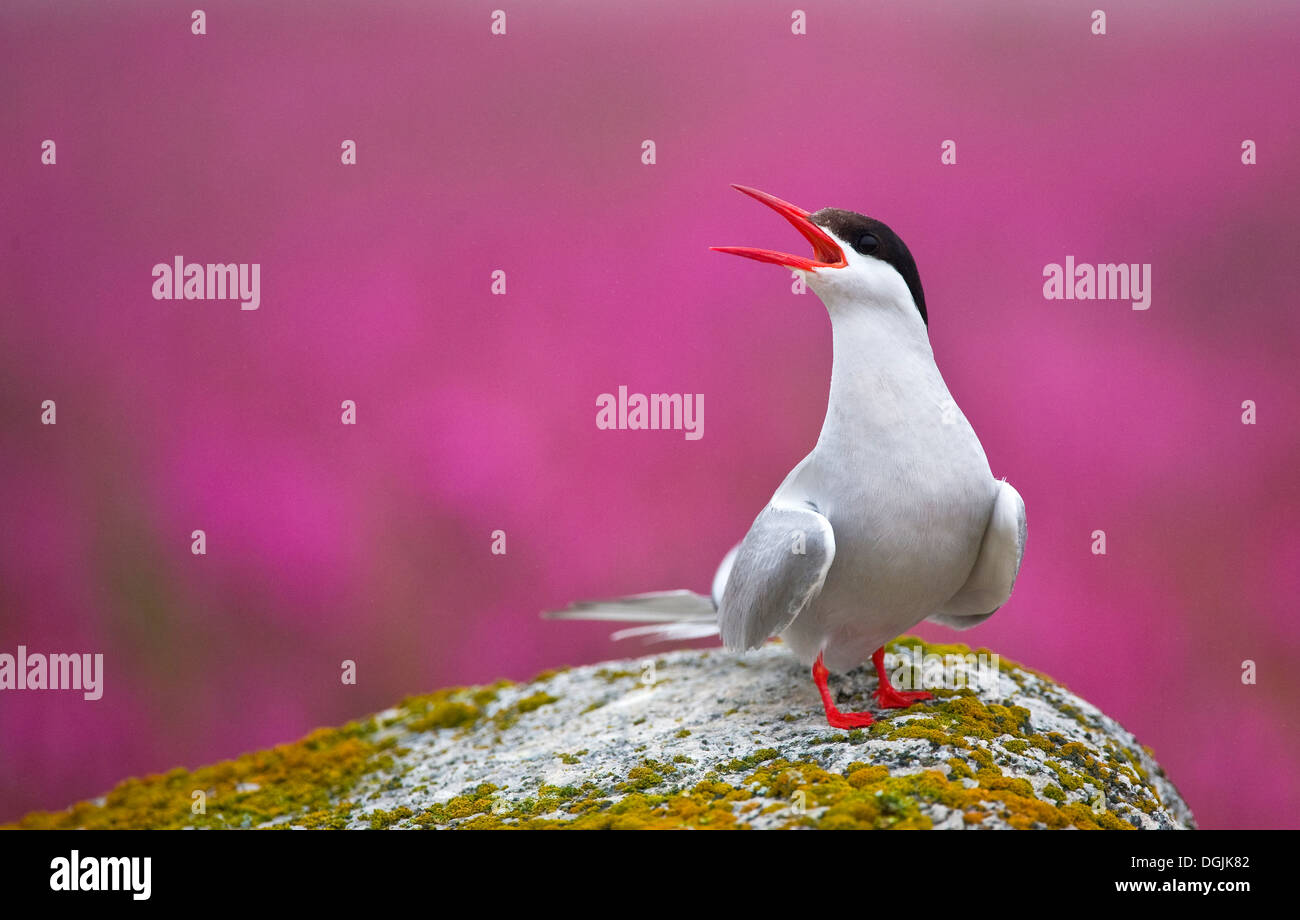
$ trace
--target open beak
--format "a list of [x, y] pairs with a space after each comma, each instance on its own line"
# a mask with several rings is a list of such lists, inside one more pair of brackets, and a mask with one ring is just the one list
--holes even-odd
[[823, 268], [842, 268], [848, 264], [840, 246], [831, 236], [809, 219], [809, 212], [769, 194], [750, 187], [734, 184], [734, 188], [758, 200], [779, 213], [801, 233], [813, 246], [815, 259], [770, 250], [746, 247], [709, 247], [713, 250], [780, 265], [790, 268], [808, 271]]

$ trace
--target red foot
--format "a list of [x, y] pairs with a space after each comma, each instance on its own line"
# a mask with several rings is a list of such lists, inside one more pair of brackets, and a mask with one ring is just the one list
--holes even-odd
[[873, 653], [872, 660], [878, 673], [879, 685], [874, 694], [881, 708], [907, 708], [916, 702], [933, 698], [931, 693], [924, 691], [900, 691], [893, 687], [889, 679], [884, 666], [884, 650], [882, 646]]
[[832, 700], [827, 681], [830, 673], [824, 664], [822, 654], [819, 654], [812, 668], [812, 676], [822, 698], [828, 722], [831, 727], [842, 729], [864, 728], [873, 724], [873, 717], [867, 712], [851, 713], [841, 713]]

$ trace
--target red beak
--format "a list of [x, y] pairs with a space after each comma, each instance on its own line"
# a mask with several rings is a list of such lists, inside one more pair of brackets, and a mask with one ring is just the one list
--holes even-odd
[[801, 233], [813, 246], [815, 259], [770, 250], [745, 247], [709, 247], [716, 251], [733, 254], [763, 262], [767, 262], [805, 271], [821, 268], [842, 268], [848, 264], [840, 246], [830, 235], [810, 220], [808, 211], [754, 188], [733, 184], [734, 188], [760, 201], [779, 213]]

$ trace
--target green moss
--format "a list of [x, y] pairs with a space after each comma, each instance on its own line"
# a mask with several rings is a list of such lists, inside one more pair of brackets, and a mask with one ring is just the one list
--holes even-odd
[[[24, 827], [250, 827], [254, 826], [340, 828], [354, 822], [376, 828], [593, 828], [744, 827], [761, 816], [787, 827], [860, 828], [928, 828], [927, 808], [943, 804], [971, 825], [995, 819], [1014, 827], [1130, 828], [1132, 824], [1111, 810], [1095, 811], [1080, 799], [1103, 795], [1110, 801], [1151, 813], [1160, 801], [1135, 751], [1108, 743], [1099, 751], [1056, 732], [1034, 733], [1028, 709], [983, 701], [971, 690], [935, 691], [935, 700], [915, 709], [880, 715], [872, 727], [802, 739], [798, 754], [771, 747], [700, 765], [681, 753], [661, 761], [647, 758], [621, 775], [605, 774], [571, 786], [512, 789], [510, 801], [490, 782], [466, 788], [450, 800], [414, 809], [366, 810], [365, 803], [406, 787], [393, 759], [402, 751], [373, 719], [311, 734], [300, 742], [193, 771], [180, 770], [120, 784], [101, 805], [82, 803], [64, 812], [30, 814], [17, 825]], [[508, 681], [482, 687], [448, 689], [406, 700], [384, 722], [385, 732], [448, 731], [452, 743], [476, 749], [557, 697], [532, 685], [511, 705], [500, 706], [500, 692]], [[1036, 795], [1028, 780], [1004, 775], [998, 763], [1043, 749], [1053, 782]], [[870, 741], [925, 740], [906, 747], [898, 774], [869, 761]], [[837, 774], [815, 761], [840, 757], [824, 744], [868, 745], [862, 757]], [[190, 814], [191, 791], [207, 791], [207, 815]], [[921, 645], [927, 654], [969, 654], [965, 646]], [[606, 683], [639, 677], [638, 672], [602, 669]], [[588, 751], [554, 754], [565, 764], [576, 765]], [[359, 787], [362, 779], [377, 771], [390, 772]], [[689, 738], [692, 730], [681, 728], [672, 737]], [[1082, 717], [1056, 702], [1065, 717]], [[1035, 678], [1011, 672], [1021, 685]], [[552, 679], [558, 671], [539, 675], [541, 684]], [[787, 712], [785, 723], [807, 719]]]
[[[342, 827], [354, 809], [347, 795], [365, 774], [392, 767], [393, 738], [376, 742], [377, 723], [371, 719], [334, 729], [319, 729], [297, 742], [251, 753], [192, 771], [178, 768], [166, 773], [128, 779], [109, 792], [101, 804], [83, 801], [62, 812], [33, 812], [11, 826], [31, 829], [218, 828], [248, 828], [278, 820], [277, 826]], [[193, 814], [194, 792], [203, 792], [205, 813]]]
[[954, 778], [969, 778], [973, 779], [975, 775], [965, 761], [959, 758], [949, 758], [947, 762], [950, 768], [950, 776]]
[[1112, 811], [1107, 810], [1098, 815], [1095, 815], [1095, 819], [1102, 828], [1114, 830], [1135, 830], [1134, 826], [1121, 818]]
[[1084, 785], [1083, 780], [1072, 772], [1055, 763], [1049, 761], [1046, 766], [1056, 774], [1062, 788], [1069, 791], [1078, 791], [1082, 789]]
[[648, 789], [660, 785], [664, 782], [664, 777], [650, 767], [644, 766], [630, 768], [628, 775], [628, 780], [619, 787], [621, 791], [630, 792]]
[[405, 806], [389, 811], [377, 810], [370, 815], [370, 828], [375, 830], [386, 829], [399, 821], [411, 818], [414, 814], [413, 810]]
[[475, 691], [471, 694], [471, 698], [475, 706], [480, 709], [484, 709], [499, 698], [498, 690], [494, 687], [486, 687]]
[[516, 701], [513, 705], [501, 708], [491, 716], [492, 720], [499, 730], [504, 730], [516, 724], [521, 716], [548, 704], [556, 702], [559, 698], [542, 691], [538, 691]]
[[[751, 760], [755, 768], [735, 786], [712, 774], [694, 784], [689, 790], [655, 794], [648, 791], [663, 784], [665, 765], [648, 760], [630, 770], [620, 786], [624, 796], [611, 800], [589, 783], [581, 789], [541, 787], [537, 806], [527, 803], [509, 812], [492, 814], [489, 801], [454, 800], [447, 808], [415, 817], [416, 826], [444, 826], [437, 818], [471, 828], [513, 827], [528, 828], [617, 829], [745, 827], [748, 815], [785, 816], [784, 826], [832, 829], [882, 828], [928, 828], [931, 822], [922, 809], [928, 804], [942, 804], [961, 813], [966, 823], [979, 823], [994, 815], [1015, 827], [1128, 828], [1129, 824], [1111, 812], [1096, 813], [1077, 802], [1063, 806], [1036, 798], [1028, 781], [1002, 776], [994, 770], [981, 769], [979, 786], [970, 789], [934, 770], [894, 776], [883, 766], [854, 762], [841, 774], [830, 772], [813, 761], [787, 761], [769, 749], [731, 761], [742, 766]], [[566, 817], [541, 817], [558, 811], [561, 804]]]
[[514, 705], [520, 713], [524, 713], [534, 711], [544, 705], [551, 703], [556, 702], [559, 698], [541, 691], [521, 699]]
[[832, 734], [830, 735], [819, 736], [812, 739], [808, 744], [815, 745], [842, 743], [846, 743], [850, 740], [847, 734]]
[[482, 715], [481, 709], [474, 705], [454, 700], [447, 700], [430, 705], [422, 715], [410, 721], [408, 725], [414, 732], [457, 727], [467, 727], [473, 725]]
[[444, 807], [445, 814], [449, 819], [464, 818], [477, 814], [490, 812], [492, 805], [491, 801], [488, 797], [479, 798], [463, 795], [452, 798]]
[[1016, 827], [1065, 827], [1073, 821], [1052, 804], [1035, 798], [1028, 781], [987, 775], [978, 787], [969, 789], [934, 770], [894, 776], [853, 764], [843, 777], [828, 773], [813, 763], [791, 764], [779, 760], [749, 779], [758, 784], [770, 795], [787, 798], [801, 791], [808, 806], [827, 806], [821, 819], [792, 818], [791, 826], [803, 824], [832, 828], [915, 828], [931, 826], [920, 810], [923, 803], [935, 803], [959, 810], [977, 822], [994, 813]]
[[772, 748], [764, 748], [742, 758], [735, 758], [728, 763], [719, 767], [720, 771], [726, 773], [734, 773], [748, 770], [766, 761], [774, 759], [780, 756], [780, 752]]
[[874, 795], [857, 794], [844, 797], [831, 806], [816, 823], [818, 828], [834, 830], [870, 828], [879, 829], [928, 829], [931, 825], [930, 819], [922, 814], [916, 801], [907, 796], [882, 792]]
[[879, 765], [869, 766], [855, 762], [846, 769], [845, 776], [849, 784], [855, 788], [859, 789], [871, 784], [883, 781], [890, 775], [887, 768]]

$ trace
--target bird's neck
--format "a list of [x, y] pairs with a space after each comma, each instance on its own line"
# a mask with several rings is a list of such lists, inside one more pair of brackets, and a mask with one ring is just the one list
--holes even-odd
[[936, 367], [926, 328], [915, 308], [911, 314], [899, 304], [856, 304], [844, 310], [840, 305], [830, 305], [833, 330], [833, 364], [827, 412], [822, 439], [846, 437], [855, 440], [865, 432], [906, 425], [909, 415], [945, 396], [947, 391]]

